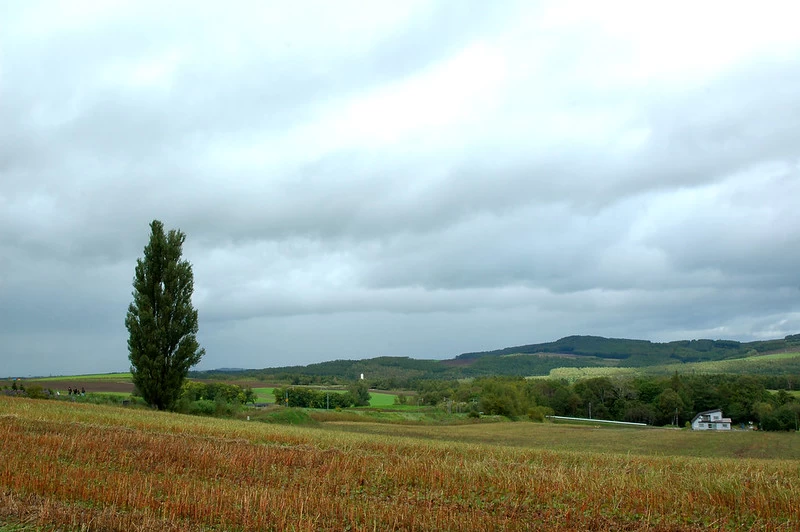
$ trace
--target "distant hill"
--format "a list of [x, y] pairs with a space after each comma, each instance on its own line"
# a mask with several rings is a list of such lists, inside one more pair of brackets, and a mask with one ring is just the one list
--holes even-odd
[[553, 342], [510, 347], [492, 351], [464, 353], [457, 356], [455, 360], [468, 360], [517, 354], [533, 354], [540, 353], [591, 356], [600, 358], [624, 360], [626, 366], [642, 366], [675, 362], [692, 362], [729, 359], [743, 357], [749, 354], [773, 352], [793, 348], [800, 348], [800, 334], [787, 336], [783, 339], [749, 342], [745, 343], [729, 340], [712, 340], [708, 339], [675, 341], [664, 343], [657, 343], [644, 340], [617, 339], [594, 336], [569, 336]]
[[634, 367], [661, 366], [694, 362], [729, 360], [760, 354], [787, 351], [800, 351], [800, 334], [779, 339], [744, 343], [730, 340], [688, 340], [660, 343], [643, 340], [619, 339], [594, 336], [569, 336], [552, 342], [511, 347], [491, 351], [463, 353], [449, 360], [424, 360], [405, 357], [379, 357], [361, 360], [337, 360], [301, 366], [291, 366], [244, 370], [190, 371], [190, 377], [201, 379], [250, 378], [264, 381], [287, 382], [295, 384], [344, 383], [358, 378], [362, 374], [376, 388], [390, 389], [407, 386], [414, 381], [428, 379], [455, 379], [495, 375], [526, 376], [546, 375], [555, 368]]

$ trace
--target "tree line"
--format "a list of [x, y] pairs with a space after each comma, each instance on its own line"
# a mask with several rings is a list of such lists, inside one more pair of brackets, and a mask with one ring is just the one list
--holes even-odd
[[562, 338], [554, 342], [519, 346], [484, 352], [465, 353], [455, 357], [458, 361], [521, 354], [552, 353], [557, 354], [569, 354], [590, 357], [625, 360], [627, 366], [642, 366], [675, 362], [691, 362], [720, 360], [796, 348], [800, 347], [800, 333], [780, 339], [746, 342], [741, 342], [730, 340], [716, 340], [706, 339], [684, 340], [661, 343], [644, 340], [609, 338], [594, 336], [571, 336]]
[[338, 409], [356, 406], [369, 406], [370, 396], [368, 388], [364, 381], [360, 380], [349, 385], [346, 391], [342, 392], [322, 390], [312, 388], [291, 386], [274, 388], [273, 393], [276, 404], [290, 407], [313, 408], [329, 408]]
[[428, 380], [418, 382], [415, 388], [418, 403], [424, 405], [456, 404], [476, 415], [480, 413], [506, 416], [512, 418], [525, 416], [539, 421], [548, 415], [566, 416], [645, 423], [653, 425], [685, 424], [699, 412], [719, 408], [736, 424], [754, 422], [766, 430], [798, 430], [800, 419], [800, 401], [783, 389], [773, 393], [766, 385], [774, 385], [774, 390], [793, 378], [787, 377], [722, 375], [675, 375], [668, 377], [643, 376], [624, 378], [599, 377], [570, 382], [553, 379], [528, 379], [516, 377], [491, 377], [462, 381]]

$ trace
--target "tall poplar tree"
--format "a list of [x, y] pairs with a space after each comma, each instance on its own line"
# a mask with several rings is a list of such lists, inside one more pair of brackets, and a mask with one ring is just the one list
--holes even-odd
[[148, 404], [160, 410], [173, 408], [180, 394], [189, 369], [200, 361], [205, 352], [195, 338], [198, 331], [198, 315], [191, 302], [193, 291], [193, 276], [191, 263], [181, 259], [183, 245], [186, 235], [179, 230], [171, 230], [165, 234], [163, 223], [155, 219], [150, 225], [151, 231], [149, 243], [144, 249], [144, 257], [137, 260], [133, 285], [133, 301], [129, 306], [125, 322], [129, 333], [128, 346], [132, 377], [136, 388]]

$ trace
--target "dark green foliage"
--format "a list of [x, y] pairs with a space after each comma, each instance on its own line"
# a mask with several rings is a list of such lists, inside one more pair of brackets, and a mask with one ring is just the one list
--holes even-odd
[[194, 415], [198, 415], [211, 416], [215, 414], [216, 406], [216, 402], [206, 399], [201, 399], [189, 403], [188, 408], [188, 413]]
[[226, 402], [231, 403], [245, 404], [255, 402], [255, 394], [250, 387], [242, 388], [241, 386], [217, 382], [206, 383], [194, 381], [186, 381], [182, 388], [181, 398], [185, 398], [189, 401], [194, 401], [202, 399], [207, 399], [213, 401], [220, 399]]
[[554, 414], [553, 408], [548, 407], [540, 406], [537, 406], [529, 408], [528, 413], [528, 417], [531, 421], [540, 422], [544, 422], [546, 418]]
[[448, 373], [455, 378], [464, 378], [499, 375], [520, 376], [547, 375], [553, 369], [563, 367], [598, 367], [607, 365], [603, 361], [591, 356], [570, 358], [551, 356], [540, 354], [516, 354], [500, 356], [487, 356], [471, 360], [468, 365], [451, 367]]
[[125, 322], [129, 333], [128, 346], [132, 378], [137, 390], [149, 405], [158, 409], [173, 409], [180, 395], [182, 386], [190, 368], [198, 363], [204, 354], [196, 339], [198, 328], [198, 315], [191, 302], [193, 290], [193, 276], [191, 264], [181, 258], [185, 234], [178, 230], [171, 230], [165, 234], [163, 224], [155, 219], [150, 225], [151, 229], [150, 240], [144, 250], [144, 257], [137, 260], [133, 285], [133, 301], [129, 307]]
[[371, 398], [367, 384], [362, 380], [360, 380], [348, 386], [348, 392], [352, 395], [355, 406], [368, 406]]
[[800, 404], [796, 401], [792, 401], [769, 410], [760, 418], [760, 425], [763, 430], [778, 431], [796, 431], [800, 430]]
[[735, 425], [758, 421], [765, 430], [796, 430], [795, 425], [800, 423], [800, 402], [784, 390], [771, 394], [764, 385], [773, 378], [768, 376], [713, 375], [684, 375], [674, 374], [670, 377], [650, 376], [584, 379], [571, 384], [565, 381], [552, 379], [527, 379], [516, 377], [489, 377], [460, 382], [439, 380], [419, 381], [417, 388], [417, 400], [423, 405], [449, 405], [451, 401], [463, 405], [464, 411], [476, 416], [478, 412], [518, 419], [526, 415], [533, 420], [540, 420], [549, 415], [588, 417], [591, 403], [592, 419], [600, 419], [662, 425], [675, 424], [681, 426], [692, 419], [698, 412], [721, 408], [726, 417], [731, 417]]
[[34, 399], [46, 399], [50, 397], [50, 393], [41, 386], [36, 384], [34, 385], [29, 385], [25, 390], [27, 397]]
[[653, 424], [655, 421], [655, 408], [650, 404], [635, 400], [634, 400], [627, 403], [623, 412], [621, 421], [640, 423]]
[[318, 422], [313, 419], [307, 412], [301, 409], [291, 408], [282, 408], [284, 409], [269, 410], [261, 414], [254, 416], [255, 420], [267, 423], [274, 424], [303, 425], [318, 425]]
[[323, 409], [328, 408], [333, 409], [350, 407], [354, 405], [354, 396], [349, 392], [341, 393], [302, 387], [288, 387], [286, 388], [274, 388], [273, 393], [277, 405], [300, 408], [314, 408]]
[[528, 402], [520, 389], [522, 383], [518, 381], [514, 381], [498, 379], [485, 379], [480, 382], [480, 408], [484, 413], [492, 415], [500, 415], [508, 417], [514, 417], [522, 415], [530, 410]]
[[590, 336], [569, 336], [553, 342], [512, 347], [492, 351], [465, 353], [458, 356], [457, 360], [482, 359], [486, 357], [501, 357], [506, 355], [543, 353], [577, 355], [584, 357], [593, 357], [624, 360], [626, 366], [642, 366], [665, 363], [670, 360], [685, 362], [716, 360], [746, 356], [749, 352], [764, 353], [800, 346], [800, 335], [790, 335], [781, 340], [772, 340], [741, 343], [737, 341], [701, 339], [658, 343], [642, 340], [619, 339]]
[[620, 395], [619, 390], [616, 384], [606, 377], [602, 377], [583, 380], [576, 382], [572, 389], [581, 399], [582, 405], [586, 408], [584, 415], [588, 418], [591, 409], [591, 417], [601, 419], [612, 419], [618, 414], [619, 406], [617, 400]]

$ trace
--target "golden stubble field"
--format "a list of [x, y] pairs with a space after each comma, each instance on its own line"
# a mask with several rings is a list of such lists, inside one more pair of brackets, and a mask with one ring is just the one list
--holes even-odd
[[[527, 423], [503, 423], [448, 427], [410, 427], [367, 424], [324, 424], [317, 429], [203, 418], [106, 406], [0, 397], [0, 521], [59, 530], [702, 530], [797, 530], [800, 525], [800, 466], [797, 434], [728, 434], [736, 444], [727, 449], [721, 435], [699, 435], [684, 431], [577, 428]], [[744, 458], [750, 449], [761, 457], [771, 446], [781, 449], [773, 459]], [[677, 453], [682, 435], [698, 452]]]

